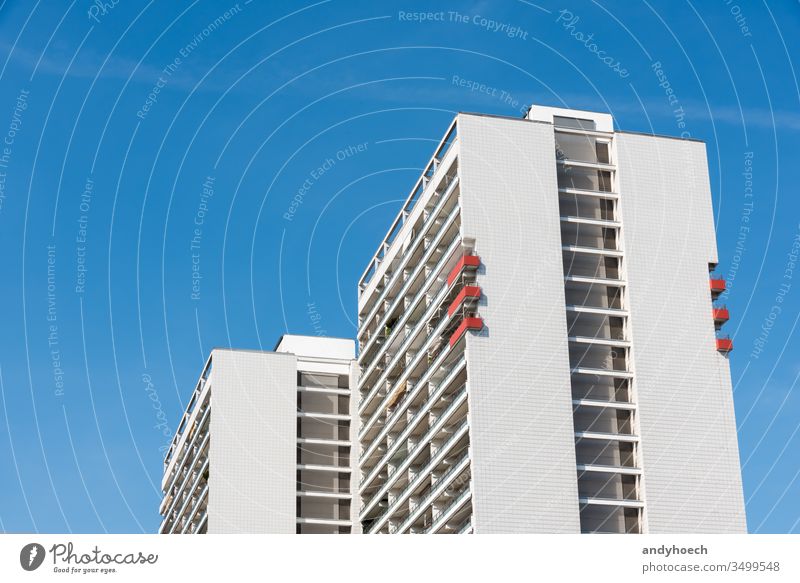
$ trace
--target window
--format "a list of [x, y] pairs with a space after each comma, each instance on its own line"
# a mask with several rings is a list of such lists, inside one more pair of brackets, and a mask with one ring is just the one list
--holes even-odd
[[590, 130], [596, 130], [596, 124], [594, 120], [559, 116], [553, 116], [553, 123], [555, 126]]

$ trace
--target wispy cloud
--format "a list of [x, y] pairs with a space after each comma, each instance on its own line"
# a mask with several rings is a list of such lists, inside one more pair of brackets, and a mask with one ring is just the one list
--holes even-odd
[[[9, 58], [9, 67], [17, 67], [28, 75], [40, 76], [45, 75], [80, 79], [119, 80], [152, 86], [163, 72], [168, 62], [154, 63], [154, 58], [144, 61], [119, 54], [113, 54], [109, 56], [90, 47], [84, 47], [74, 59], [74, 47], [58, 46], [54, 43], [44, 56], [24, 47], [15, 47]], [[184, 59], [176, 71], [170, 75], [169, 84], [170, 88], [190, 90], [213, 67], [214, 62], [193, 55], [192, 59]], [[232, 71], [226, 67], [220, 67], [198, 90], [223, 90], [233, 82]], [[0, 43], [0, 52], [8, 53], [11, 49], [7, 43]]]

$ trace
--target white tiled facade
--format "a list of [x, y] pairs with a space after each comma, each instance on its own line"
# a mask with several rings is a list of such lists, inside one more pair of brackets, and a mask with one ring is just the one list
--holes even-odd
[[575, 532], [578, 528], [571, 398], [569, 388], [569, 367], [560, 246], [560, 232], [555, 159], [551, 126], [467, 114], [459, 118], [462, 237], [474, 242], [474, 252], [482, 261], [475, 280], [483, 293], [478, 309], [486, 328], [466, 337], [473, 471], [473, 513], [476, 532]]
[[704, 144], [698, 142], [615, 132], [609, 115], [534, 106], [525, 120], [459, 113], [359, 282], [359, 422], [361, 521], [364, 533], [742, 532], [746, 531], [728, 362], [730, 340], [717, 337], [728, 311], [712, 302], [722, 282], [709, 275], [717, 260]]
[[360, 533], [354, 499], [357, 484], [352, 479], [355, 455], [353, 448], [355, 425], [352, 421], [355, 404], [350, 394], [356, 378], [353, 340], [285, 335], [273, 352], [214, 349], [194, 392], [165, 461], [161, 512], [164, 517], [160, 533]]
[[288, 354], [267, 354], [245, 351], [213, 350], [211, 358], [213, 368], [210, 385], [210, 409], [208, 533], [289, 532], [294, 532], [295, 473], [296, 395], [296, 358]]
[[708, 324], [712, 305], [708, 289], [708, 266], [718, 263], [704, 143], [621, 133], [616, 137], [620, 171], [620, 187], [626, 234], [628, 274], [635, 347], [634, 360], [637, 381], [646, 499], [648, 533], [686, 532], [744, 532], [746, 528], [728, 358], [716, 350], [714, 326]]

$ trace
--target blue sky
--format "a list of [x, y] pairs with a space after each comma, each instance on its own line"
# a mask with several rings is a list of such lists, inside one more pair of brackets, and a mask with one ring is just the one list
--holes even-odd
[[[308, 304], [320, 315], [318, 327], [333, 336], [354, 336], [356, 281], [455, 112], [468, 110], [519, 117], [530, 103], [610, 111], [621, 129], [696, 137], [707, 142], [721, 269], [732, 285], [726, 301], [733, 318], [727, 325], [736, 345], [731, 361], [749, 527], [752, 532], [800, 532], [800, 408], [797, 322], [800, 317], [800, 268], [791, 268], [793, 245], [800, 231], [797, 152], [800, 145], [800, 93], [794, 59], [799, 53], [800, 5], [796, 2], [461, 2], [164, 2], [124, 1], [103, 11], [87, 0], [42, 3], [6, 0], [0, 4], [0, 252], [2, 323], [0, 347], [0, 532], [151, 532], [157, 530], [161, 455], [210, 348], [220, 346], [271, 349], [282, 332], [316, 333]], [[423, 21], [412, 16], [422, 11], [439, 13]], [[302, 187], [302, 205], [290, 206]]]

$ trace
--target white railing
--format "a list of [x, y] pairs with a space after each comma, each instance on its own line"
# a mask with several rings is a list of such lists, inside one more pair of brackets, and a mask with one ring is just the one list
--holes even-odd
[[182, 436], [187, 422], [197, 404], [197, 400], [202, 392], [211, 371], [212, 365], [212, 360], [210, 355], [199, 378], [186, 409], [183, 414], [177, 430], [172, 440], [170, 447], [167, 452], [164, 459], [164, 465], [165, 471], [170, 462], [172, 455]]
[[[186, 518], [186, 522], [181, 532], [182, 534], [186, 532], [187, 528], [192, 525], [192, 520], [208, 493], [208, 485], [206, 485], [198, 497], [190, 512]], [[199, 522], [198, 527], [199, 529]]]
[[[454, 209], [446, 218], [433, 240], [428, 250], [411, 273], [401, 289], [377, 324], [374, 333], [367, 339], [360, 354], [366, 355], [380, 336], [379, 331], [397, 306], [399, 300], [404, 297], [410, 284], [419, 276], [444, 235], [452, 224], [456, 214]], [[405, 259], [395, 272], [383, 291], [379, 294], [378, 298], [361, 325], [361, 330], [357, 335], [361, 336], [383, 302], [385, 296], [396, 282], [396, 278], [401, 277], [405, 269]], [[410, 250], [407, 256], [411, 256], [414, 250]], [[424, 234], [419, 238], [424, 240]], [[436, 266], [441, 262], [441, 257]], [[430, 216], [436, 216], [436, 212]]]
[[[172, 490], [174, 484], [174, 480], [178, 475], [177, 471], [168, 490], [166, 490], [164, 500], [166, 500], [171, 494], [173, 497], [173, 502], [169, 505], [174, 507], [174, 502], [183, 491], [194, 466], [195, 466], [200, 458], [198, 454], [203, 451], [209, 441], [210, 433], [208, 430], [202, 442], [198, 447], [198, 452], [194, 456], [190, 464], [185, 464], [187, 468], [186, 474], [173, 495]], [[167, 515], [166, 509], [161, 514]], [[205, 462], [207, 463], [208, 459], [207, 455]]]
[[[444, 309], [439, 305], [448, 291], [445, 286], [440, 293], [441, 297], [432, 302], [422, 319], [423, 326], [415, 325], [415, 330], [406, 336], [400, 348], [390, 362], [371, 391], [360, 405], [367, 405], [374, 397], [373, 393], [385, 383], [389, 373], [401, 362], [401, 357], [405, 357], [411, 344], [418, 339], [419, 335], [436, 316], [436, 312]], [[366, 436], [376, 420], [388, 405], [388, 401], [391, 397], [392, 391], [388, 391], [378, 404], [368, 421], [363, 424], [359, 432], [359, 437]], [[452, 317], [448, 316], [439, 321], [431, 334], [423, 337], [423, 347], [428, 347], [440, 336], [440, 330], [444, 330], [443, 325]], [[413, 369], [417, 360], [416, 355], [410, 364], [403, 367], [394, 385], [407, 381], [408, 372]], [[427, 353], [427, 348], [421, 348], [416, 354]], [[430, 365], [425, 373], [432, 370]]]
[[[423, 299], [432, 286], [436, 279], [434, 274], [420, 289], [411, 302], [402, 319], [397, 322], [394, 328], [383, 344], [384, 352], [393, 343], [400, 330], [403, 330], [408, 319], [417, 303]], [[381, 360], [383, 355], [380, 351], [373, 359], [362, 374], [359, 384], [359, 391], [366, 385], [368, 380]], [[441, 270], [457, 247], [460, 246], [460, 239], [456, 238], [451, 244], [434, 267], [432, 273], [435, 274]], [[443, 285], [432, 304], [436, 304], [442, 301], [449, 289], [447, 285]], [[426, 312], [414, 326], [415, 329], [420, 322], [427, 323], [427, 315], [430, 310], [430, 306]], [[383, 321], [380, 324], [385, 325]]]
[[[412, 361], [403, 367], [401, 373], [398, 377], [395, 382], [400, 383], [406, 381], [411, 372], [417, 365], [423, 357], [427, 357], [427, 352], [431, 345], [438, 340], [440, 336], [456, 314], [452, 316], [448, 315], [444, 316], [433, 331], [425, 340], [413, 358]], [[390, 372], [406, 357], [407, 345], [414, 336], [409, 336], [403, 344], [403, 348], [397, 352], [381, 375], [373, 388], [360, 404], [358, 414], [361, 416], [366, 414], [367, 406], [372, 402], [380, 388], [387, 380]], [[385, 402], [389, 396], [388, 392], [372, 415], [373, 416], [381, 411], [380, 405]], [[370, 418], [370, 424], [374, 420]]]
[[382, 242], [359, 280], [359, 289], [363, 290], [370, 281], [381, 261], [416, 204], [427, 187], [430, 180], [435, 174], [439, 167], [441, 162], [457, 139], [457, 117], [451, 123], [448, 129], [415, 185]]
[[[400, 399], [396, 409], [379, 433], [373, 440], [371, 445], [360, 454], [359, 461], [361, 462], [367, 459], [379, 445], [389, 431], [404, 413], [407, 408], [407, 402], [411, 402], [423, 388], [433, 373], [441, 368], [440, 359], [444, 359], [447, 353], [443, 351], [432, 364], [407, 396]], [[458, 362], [447, 372], [446, 376], [438, 386], [436, 390], [421, 406], [414, 419], [409, 425], [415, 425], [418, 421], [417, 416], [424, 414], [449, 386], [455, 377], [465, 368], [466, 361], [463, 355]]]
[[[179, 454], [180, 457], [172, 461], [174, 462], [173, 473], [172, 477], [169, 481], [169, 485], [163, 491], [165, 494], [170, 491], [176, 480], [180, 469], [185, 464], [187, 457], [192, 445], [194, 444], [203, 430], [210, 414], [210, 403], [208, 403], [203, 413], [201, 418], [197, 423], [197, 429], [190, 440], [184, 443], [183, 450]], [[206, 430], [210, 432], [210, 427]]]
[[425, 531], [425, 533], [435, 533], [447, 520], [438, 520], [443, 517], [444, 517], [452, 510], [457, 510], [462, 503], [471, 496], [471, 486], [468, 484], [465, 490], [457, 496], [447, 506], [432, 513], [432, 521], [430, 526]]
[[[410, 423], [392, 446], [382, 457], [380, 461], [376, 464], [370, 472], [369, 476], [361, 482], [360, 488], [366, 488], [374, 479], [378, 475], [381, 468], [388, 462], [391, 457], [400, 447], [411, 431], [416, 428], [422, 420], [421, 413], [420, 416], [416, 417], [413, 423]], [[452, 402], [441, 414], [437, 422], [448, 417], [456, 407], [466, 400], [466, 384], [463, 387], [457, 390]], [[427, 441], [424, 437], [415, 445], [408, 448], [407, 456], [415, 452], [418, 446]], [[425, 404], [432, 404], [432, 399]], [[431, 429], [429, 429], [426, 436], [431, 433]]]
[[[188, 504], [191, 499], [191, 496], [187, 496], [172, 520], [172, 527], [176, 524], [184, 513]], [[206, 460], [201, 470], [193, 482], [190, 492], [195, 491], [200, 482], [203, 477], [203, 474], [209, 465], [209, 460]], [[169, 522], [169, 515], [168, 515], [162, 528]], [[205, 489], [207, 490], [208, 486], [206, 483]], [[170, 528], [170, 532], [174, 529]]]
[[449, 479], [454, 477], [466, 469], [469, 465], [469, 452], [462, 456], [433, 484], [429, 493], [421, 500], [417, 506], [401, 524], [393, 529], [390, 529], [390, 533], [401, 532], [410, 526], [428, 506], [434, 498], [443, 494], [446, 489], [450, 484]]
[[[455, 429], [452, 435], [441, 447], [427, 464], [401, 492], [389, 507], [373, 525], [371, 532], [377, 530], [381, 523], [397, 506], [411, 490], [420, 484], [422, 478], [438, 465], [456, 442], [468, 432], [468, 420], [466, 420]], [[444, 424], [445, 417], [442, 417], [410, 451], [408, 456], [402, 463], [398, 470], [389, 477], [384, 485], [371, 499], [365, 506], [361, 514], [362, 521], [366, 515], [379, 501], [385, 493], [389, 491], [391, 487], [397, 479], [409, 466], [416, 457], [417, 452], [421, 451], [420, 444], [430, 444], [431, 437], [440, 431]]]
[[[427, 249], [408, 278], [402, 286], [379, 323], [385, 322], [387, 317], [396, 306], [398, 299], [403, 297], [407, 293], [410, 286], [423, 271], [430, 258], [435, 252], [439, 244], [460, 213], [460, 206], [456, 205], [446, 217]], [[413, 254], [414, 248], [405, 256], [404, 260], [393, 274], [385, 287], [377, 296], [375, 303], [360, 323], [357, 335], [360, 340], [370, 323], [377, 313], [386, 296], [399, 278], [403, 276], [403, 272], [406, 266], [406, 262]], [[417, 244], [421, 244], [424, 240], [425, 236], [420, 236], [417, 240]]]

